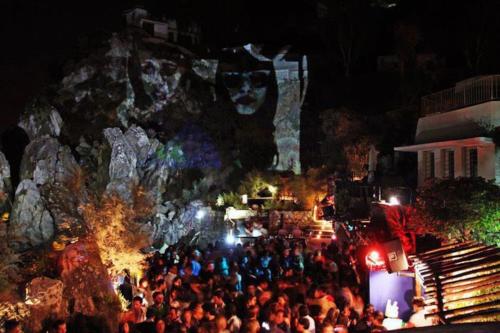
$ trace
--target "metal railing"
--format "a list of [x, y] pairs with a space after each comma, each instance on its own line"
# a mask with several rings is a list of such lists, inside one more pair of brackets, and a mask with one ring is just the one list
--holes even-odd
[[500, 100], [500, 75], [490, 75], [481, 77], [473, 78], [457, 83], [455, 87], [440, 91], [436, 93], [425, 96], [421, 98], [421, 108], [423, 116], [435, 113], [440, 113], [449, 111], [494, 100]]

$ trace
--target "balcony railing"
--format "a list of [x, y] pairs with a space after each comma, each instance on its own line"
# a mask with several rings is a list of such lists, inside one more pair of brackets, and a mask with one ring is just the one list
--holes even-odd
[[457, 83], [455, 87], [440, 91], [436, 93], [424, 96], [421, 100], [421, 107], [423, 116], [435, 113], [440, 113], [449, 111], [494, 100], [500, 100], [500, 75], [491, 75], [482, 77], [474, 78]]

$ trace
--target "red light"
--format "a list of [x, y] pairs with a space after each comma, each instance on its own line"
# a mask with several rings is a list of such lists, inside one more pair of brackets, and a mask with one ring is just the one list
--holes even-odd
[[378, 250], [371, 250], [370, 252], [369, 250], [365, 258], [366, 263], [367, 267], [371, 269], [372, 270], [377, 270], [382, 269], [385, 265], [385, 263], [381, 254]]
[[375, 262], [379, 260], [380, 259], [380, 255], [379, 252], [374, 250], [375, 251], [371, 251], [368, 257], [369, 257], [369, 259], [374, 261]]
[[335, 234], [332, 234], [331, 238], [332, 240], [336, 240], [337, 238]]

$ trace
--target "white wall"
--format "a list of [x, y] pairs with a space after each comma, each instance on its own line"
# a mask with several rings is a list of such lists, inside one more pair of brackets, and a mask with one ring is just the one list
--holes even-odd
[[483, 136], [478, 132], [480, 129], [480, 124], [484, 124], [495, 127], [500, 126], [500, 101], [491, 101], [488, 102], [452, 111], [430, 115], [425, 117], [421, 117], [418, 121], [415, 139], [415, 143], [419, 143], [441, 141], [458, 139], [457, 134], [461, 138]]
[[434, 170], [435, 178], [444, 178], [444, 151], [450, 149], [454, 149], [454, 174], [455, 178], [461, 177], [465, 177], [465, 156], [464, 152], [466, 148], [477, 148], [478, 156], [478, 176], [482, 177], [488, 180], [495, 179], [498, 184], [500, 184], [500, 148], [496, 147], [494, 143], [485, 143], [475, 147], [459, 145], [444, 147], [436, 149], [418, 150], [418, 185], [420, 186], [424, 184], [425, 180], [425, 170], [424, 151], [430, 151], [434, 152], [434, 162], [435, 160]]
[[478, 175], [483, 178], [491, 180], [491, 179], [495, 179], [496, 174], [495, 170], [496, 158], [495, 151], [495, 147], [494, 143], [489, 145], [481, 146], [478, 147]]

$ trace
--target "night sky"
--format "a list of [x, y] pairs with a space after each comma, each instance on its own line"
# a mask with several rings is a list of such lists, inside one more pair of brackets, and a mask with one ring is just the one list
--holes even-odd
[[[338, 62], [335, 31], [329, 31], [336, 18], [334, 14], [326, 21], [317, 18], [317, 0], [288, 1], [278, 0], [237, 1], [233, 0], [119, 1], [37, 1], [3, 0], [1, 25], [2, 37], [2, 50], [0, 54], [0, 132], [15, 124], [19, 114], [31, 96], [41, 93], [49, 84], [61, 80], [66, 62], [85, 56], [92, 47], [93, 37], [122, 29], [124, 25], [122, 11], [139, 3], [158, 16], [176, 17], [181, 20], [194, 20], [202, 26], [204, 51], [251, 42], [264, 44], [273, 49], [291, 42], [297, 51], [309, 54], [311, 63], [311, 89], [316, 89], [308, 95], [308, 108], [321, 109], [347, 104], [362, 106], [366, 99], [381, 110], [398, 107], [398, 99], [382, 90], [386, 79], [376, 75], [376, 56], [393, 53], [397, 46], [394, 27], [401, 22], [418, 27], [417, 52], [434, 52], [443, 62], [430, 90], [446, 87], [456, 80], [484, 73], [498, 73], [500, 61], [499, 21], [495, 16], [500, 10], [500, 1], [479, 1], [469, 4], [440, 0], [398, 1], [396, 6], [388, 9], [386, 5], [397, 1], [373, 0], [368, 12], [353, 16], [364, 21], [358, 28], [370, 37], [363, 41], [347, 88]], [[323, 0], [329, 6], [342, 5], [343, 1]], [[472, 51], [467, 54], [463, 49], [468, 47]]]

